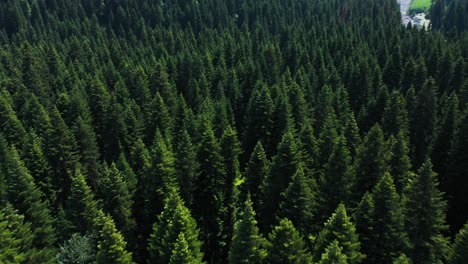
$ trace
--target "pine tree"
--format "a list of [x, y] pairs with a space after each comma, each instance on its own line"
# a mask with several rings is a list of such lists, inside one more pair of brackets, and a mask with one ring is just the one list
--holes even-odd
[[151, 150], [151, 166], [144, 171], [144, 175], [139, 184], [142, 186], [142, 193], [141, 193], [144, 206], [143, 215], [143, 222], [139, 224], [141, 229], [140, 230], [145, 238], [150, 234], [152, 224], [158, 213], [162, 212], [165, 193], [172, 188], [176, 188], [177, 184], [176, 173], [174, 166], [174, 155], [170, 147], [166, 144], [166, 140], [158, 130], [154, 139], [154, 143]]
[[315, 215], [317, 211], [317, 199], [315, 195], [317, 187], [317, 185], [314, 178], [307, 178], [301, 165], [299, 164], [298, 168], [291, 180], [287, 188], [282, 194], [282, 200], [280, 204], [278, 215], [282, 218], [288, 218], [297, 228], [301, 234], [310, 234], [313, 230], [313, 224]]
[[262, 183], [261, 192], [261, 206], [260, 215], [262, 220], [261, 227], [265, 230], [273, 224], [281, 201], [281, 194], [288, 186], [292, 177], [297, 170], [300, 161], [299, 152], [294, 136], [291, 132], [287, 132], [284, 136], [280, 144], [279, 144], [277, 153], [272, 162], [269, 173]]
[[374, 217], [375, 213], [374, 206], [374, 201], [371, 194], [368, 192], [366, 192], [363, 197], [355, 211], [353, 215], [353, 218], [356, 224], [356, 229], [359, 236], [359, 240], [361, 243], [361, 251], [366, 257], [362, 263], [374, 263], [375, 261], [373, 253], [376, 249], [375, 248], [375, 243], [377, 234], [374, 231], [375, 226], [374, 223]]
[[317, 263], [322, 264], [348, 264], [347, 256], [346, 255], [342, 253], [342, 249], [339, 245], [338, 241], [335, 240], [327, 247], [325, 251], [322, 255], [320, 261]]
[[440, 263], [442, 260], [447, 248], [448, 242], [443, 233], [447, 230], [447, 226], [445, 223], [445, 215], [446, 203], [443, 198], [443, 194], [438, 189], [437, 174], [432, 171], [432, 164], [429, 159], [425, 161], [421, 167], [416, 177], [405, 191], [404, 204], [406, 228], [412, 247], [408, 254], [415, 263]]
[[99, 208], [94, 196], [94, 195], [81, 172], [78, 169], [72, 179], [70, 195], [65, 203], [65, 209], [66, 219], [70, 222], [71, 226], [67, 227], [69, 233], [73, 233], [77, 232], [83, 234], [91, 231], [92, 233], [97, 231], [96, 220], [99, 215]]
[[414, 263], [404, 254], [401, 254], [399, 257], [394, 260], [392, 264], [410, 264]]
[[22, 142], [26, 135], [26, 131], [24, 127], [13, 109], [11, 104], [7, 98], [10, 95], [5, 91], [0, 94], [0, 122], [2, 125], [0, 131], [4, 134], [6, 139], [14, 146], [21, 146]]
[[248, 194], [246, 199], [244, 208], [235, 225], [229, 256], [229, 263], [233, 264], [240, 263], [263, 263], [263, 261], [267, 255], [266, 248], [265, 250], [266, 243], [265, 239], [261, 235], [257, 226], [257, 222], [255, 218], [256, 214], [253, 208], [253, 204]]
[[251, 153], [258, 141], [261, 141], [268, 155], [270, 155], [273, 151], [270, 143], [271, 131], [273, 124], [272, 118], [274, 109], [274, 104], [267, 86], [263, 82], [258, 82], [255, 86], [248, 104], [245, 122], [244, 147], [245, 153]]
[[356, 229], [350, 218], [346, 215], [346, 207], [341, 203], [333, 214], [325, 224], [315, 241], [314, 250], [314, 257], [318, 262], [325, 252], [327, 247], [335, 241], [337, 241], [340, 247], [342, 247], [342, 253], [347, 256], [348, 263], [360, 263], [364, 257], [360, 252], [360, 243], [358, 239], [358, 234], [356, 233]]
[[56, 236], [54, 228], [54, 220], [51, 214], [48, 203], [44, 201], [43, 194], [36, 186], [33, 178], [29, 173], [20, 158], [16, 150], [13, 146], [5, 156], [4, 166], [7, 186], [8, 197], [8, 201], [18, 209], [19, 213], [25, 215], [25, 220], [31, 223], [31, 230], [34, 236], [32, 244], [38, 250], [37, 254], [34, 258], [36, 263], [50, 263], [55, 253], [54, 245], [56, 240]]
[[[229, 126], [224, 130], [220, 143], [226, 169], [226, 180], [224, 188], [225, 190], [225, 207], [229, 209], [230, 214], [226, 220], [225, 224], [229, 229], [226, 235], [231, 238], [232, 232], [235, 220], [237, 207], [240, 205], [238, 194], [239, 190], [239, 182], [241, 181], [242, 177], [240, 170], [239, 157], [241, 153], [241, 147], [239, 142], [237, 138], [237, 132]], [[217, 187], [222, 189], [222, 186]]]
[[31, 131], [25, 141], [23, 148], [23, 159], [26, 166], [31, 175], [33, 176], [36, 184], [43, 193], [45, 198], [48, 199], [51, 204], [53, 204], [55, 195], [53, 191], [53, 187], [52, 180], [49, 174], [50, 168], [42, 148], [41, 138], [40, 138], [32, 131]]
[[338, 141], [334, 148], [332, 153], [324, 167], [320, 180], [320, 196], [319, 196], [322, 215], [324, 220], [332, 213], [341, 202], [349, 202], [352, 197], [353, 185], [355, 178], [355, 173], [350, 154], [347, 146], [345, 137], [341, 135]]
[[231, 238], [225, 236], [226, 232], [224, 222], [228, 213], [224, 203], [226, 194], [221, 186], [226, 186], [226, 174], [223, 156], [221, 154], [221, 148], [218, 141], [215, 137], [209, 121], [204, 119], [202, 126], [201, 142], [199, 148], [198, 157], [201, 172], [197, 182], [194, 194], [194, 214], [202, 224], [201, 229], [203, 240], [206, 242], [205, 247], [208, 260], [217, 260], [227, 258], [228, 249], [226, 241]]
[[200, 260], [201, 259], [196, 259], [194, 256], [193, 252], [190, 252], [189, 246], [185, 238], [184, 233], [181, 232], [178, 237], [170, 258], [169, 264], [190, 264], [205, 263]]
[[385, 110], [382, 119], [382, 127], [385, 132], [386, 136], [394, 135], [395, 136], [400, 133], [403, 133], [403, 135], [408, 136], [409, 134], [409, 124], [408, 113], [406, 107], [406, 103], [405, 99], [401, 93], [397, 91], [391, 92], [391, 94], [385, 105]]
[[309, 252], [303, 239], [299, 233], [288, 219], [283, 219], [279, 221], [279, 225], [274, 227], [272, 231], [268, 236], [269, 240], [268, 254], [266, 258], [266, 263], [276, 264], [289, 263], [299, 263], [301, 264], [312, 263], [312, 258]]
[[451, 231], [454, 233], [458, 231], [468, 219], [467, 215], [468, 209], [468, 203], [466, 199], [466, 189], [468, 186], [468, 163], [466, 162], [468, 159], [468, 153], [466, 150], [468, 146], [468, 137], [466, 136], [468, 131], [468, 110], [465, 111], [460, 121], [457, 134], [453, 143], [450, 151], [447, 172], [447, 194], [449, 198], [448, 209], [448, 221], [450, 224]]
[[391, 176], [387, 173], [381, 179], [373, 190], [374, 209], [373, 224], [373, 232], [375, 232], [375, 237], [369, 242], [375, 245], [374, 251], [368, 253], [368, 261], [376, 260], [382, 263], [391, 263], [393, 259], [397, 257], [402, 253], [406, 251], [408, 247], [408, 242], [407, 235], [404, 229], [404, 219], [399, 195], [397, 193]]
[[96, 140], [96, 135], [91, 124], [91, 120], [87, 120], [80, 116], [76, 121], [73, 131], [75, 136], [80, 156], [80, 161], [92, 189], [97, 190], [99, 182], [98, 160], [100, 156], [99, 151]]
[[199, 239], [199, 233], [196, 222], [191, 216], [189, 211], [184, 205], [182, 200], [176, 190], [172, 189], [169, 193], [165, 201], [165, 206], [163, 212], [159, 215], [157, 220], [153, 226], [153, 230], [148, 242], [148, 250], [150, 255], [149, 259], [151, 263], [168, 263], [170, 260], [176, 247], [179, 236], [183, 234], [186, 243], [191, 256], [198, 263], [202, 262], [203, 256], [201, 249], [202, 243]]
[[432, 142], [434, 134], [436, 122], [437, 105], [436, 94], [436, 86], [435, 81], [431, 78], [426, 81], [418, 94], [414, 111], [412, 114], [411, 141], [414, 146], [414, 160], [413, 165], [419, 167], [424, 162], [425, 156]]
[[251, 197], [254, 208], [256, 212], [260, 209], [259, 203], [260, 195], [260, 188], [263, 182], [269, 171], [270, 162], [267, 158], [265, 153], [261, 142], [259, 141], [255, 147], [254, 151], [251, 155], [250, 159], [246, 166], [245, 177], [245, 181], [243, 185], [243, 193], [251, 193]]
[[45, 149], [45, 153], [48, 159], [49, 164], [51, 168], [51, 173], [52, 183], [54, 183], [54, 190], [57, 194], [56, 207], [64, 202], [69, 193], [72, 179], [72, 175], [76, 168], [78, 163], [77, 146], [75, 139], [73, 135], [56, 108], [54, 108], [51, 113], [52, 129], [46, 138]]
[[103, 208], [106, 213], [110, 214], [115, 221], [116, 226], [129, 241], [130, 234], [131, 234], [135, 227], [135, 222], [132, 218], [132, 211], [133, 201], [128, 189], [126, 182], [122, 179], [122, 174], [113, 162], [109, 168], [107, 168], [103, 174], [101, 185], [101, 191], [103, 195]]
[[130, 264], [134, 263], [132, 260], [132, 254], [126, 250], [126, 243], [123, 237], [116, 227], [111, 217], [102, 215], [99, 220], [102, 227], [99, 233], [98, 251], [96, 257], [96, 264], [106, 264], [110, 263], [121, 264]]
[[388, 171], [388, 164], [389, 154], [382, 130], [379, 125], [374, 125], [366, 136], [357, 151], [357, 155], [355, 161], [355, 166], [357, 177], [357, 184], [356, 182], [357, 194], [359, 196], [372, 189], [375, 185]]
[[395, 137], [390, 137], [389, 141], [390, 153], [389, 165], [390, 173], [394, 179], [397, 192], [401, 194], [402, 192], [412, 179], [413, 175], [411, 171], [411, 161], [409, 157], [409, 152], [410, 152], [408, 139], [403, 132], [399, 132]]
[[310, 175], [314, 174], [317, 166], [319, 152], [318, 145], [318, 141], [314, 134], [313, 128], [310, 122], [306, 122], [306, 123], [302, 125], [299, 136], [300, 140], [300, 147], [303, 161], [305, 165], [306, 174]]
[[450, 251], [448, 255], [447, 263], [450, 264], [459, 264], [466, 263], [468, 260], [468, 223], [464, 225], [464, 226], [458, 233], [456, 236], [455, 240]]
[[190, 207], [192, 206], [193, 198], [193, 194], [195, 189], [195, 185], [200, 172], [199, 171], [200, 166], [197, 159], [196, 150], [188, 133], [186, 129], [184, 129], [177, 138], [174, 143], [174, 153], [175, 159], [174, 164], [177, 175], [179, 187], [182, 196], [187, 206]]
[[[2, 245], [0, 248], [0, 263], [26, 263], [26, 261], [32, 261], [31, 264], [37, 261], [34, 257], [35, 252], [31, 246], [33, 238], [33, 235], [30, 229], [30, 224], [24, 221], [24, 216], [19, 214], [11, 205], [8, 204], [0, 210], [0, 244]], [[43, 261], [40, 258], [39, 261]]]

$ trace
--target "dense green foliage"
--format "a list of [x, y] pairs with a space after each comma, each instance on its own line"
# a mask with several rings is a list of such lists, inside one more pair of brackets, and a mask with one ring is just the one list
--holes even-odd
[[432, 25], [427, 31], [402, 25], [399, 7], [396, 0], [187, 0], [165, 1], [133, 0], [21, 0], [0, 2], [0, 263], [408, 263], [466, 263], [468, 207], [468, 47], [466, 0], [435, 0], [429, 12]]

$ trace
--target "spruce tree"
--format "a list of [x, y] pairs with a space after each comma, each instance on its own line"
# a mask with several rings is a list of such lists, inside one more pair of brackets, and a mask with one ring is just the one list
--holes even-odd
[[78, 169], [72, 179], [70, 195], [65, 203], [65, 209], [66, 219], [70, 222], [71, 226], [67, 227], [69, 234], [77, 232], [83, 234], [87, 232], [97, 232], [96, 220], [99, 215], [99, 208], [96, 200], [82, 173]]
[[266, 241], [259, 232], [257, 225], [256, 216], [250, 196], [249, 194], [246, 199], [244, 207], [235, 225], [232, 241], [229, 254], [229, 263], [233, 264], [240, 263], [262, 263], [267, 255], [265, 247], [266, 245]]
[[8, 201], [18, 209], [19, 213], [25, 215], [25, 220], [31, 223], [31, 230], [34, 236], [32, 244], [38, 251], [34, 261], [38, 262], [49, 263], [55, 253], [54, 245], [56, 240], [56, 236], [54, 228], [54, 221], [48, 204], [44, 199], [43, 194], [36, 186], [33, 178], [29, 173], [14, 147], [12, 147], [5, 156], [4, 166], [7, 186]]
[[265, 230], [274, 224], [275, 218], [278, 212], [280, 203], [282, 199], [280, 194], [285, 191], [289, 184], [294, 173], [296, 173], [300, 160], [299, 151], [294, 137], [291, 132], [287, 132], [284, 136], [280, 144], [279, 144], [277, 153], [272, 162], [269, 173], [262, 183], [260, 207], [261, 207], [260, 214], [262, 220], [261, 227]]
[[317, 185], [314, 178], [309, 178], [304, 174], [303, 165], [299, 164], [298, 168], [291, 180], [287, 188], [282, 194], [282, 201], [281, 201], [278, 214], [280, 218], [288, 218], [296, 226], [300, 233], [305, 235], [310, 234], [313, 230], [313, 226], [315, 215], [317, 212], [317, 199], [315, 194], [317, 191]]
[[268, 155], [269, 155], [273, 152], [270, 140], [272, 131], [271, 130], [273, 123], [272, 119], [274, 108], [274, 104], [268, 87], [263, 82], [258, 82], [255, 86], [249, 101], [245, 119], [245, 123], [244, 146], [245, 153], [251, 153], [258, 141], [261, 141]]
[[99, 232], [98, 247], [96, 258], [96, 264], [106, 264], [110, 263], [121, 264], [130, 264], [134, 263], [132, 260], [132, 254], [126, 250], [126, 243], [124, 238], [115, 226], [114, 222], [110, 216], [102, 215], [98, 221], [102, 223], [98, 224], [102, 226]]
[[54, 206], [62, 205], [69, 193], [73, 174], [78, 165], [77, 145], [74, 137], [67, 125], [65, 123], [57, 109], [54, 108], [51, 113], [52, 129], [46, 138], [45, 149], [45, 153], [48, 159], [49, 164], [51, 168], [51, 176], [54, 190], [57, 194], [56, 205]]
[[132, 211], [133, 201], [128, 189], [126, 182], [122, 179], [122, 174], [113, 162], [109, 168], [105, 168], [102, 179], [101, 186], [101, 190], [103, 198], [103, 210], [115, 219], [115, 224], [116, 226], [128, 240], [135, 227], [135, 222], [132, 216]]
[[35, 259], [35, 254], [41, 252], [33, 249], [31, 245], [33, 239], [33, 235], [30, 229], [30, 223], [24, 221], [24, 216], [19, 214], [9, 203], [5, 207], [0, 210], [0, 244], [2, 245], [0, 248], [0, 263], [25, 263], [29, 262], [34, 263], [39, 263], [36, 261], [44, 261], [44, 259]]
[[322, 264], [349, 264], [348, 259], [346, 255], [342, 253], [342, 249], [339, 245], [339, 242], [335, 240], [327, 247], [325, 251], [322, 255], [320, 261], [317, 263]]
[[333, 214], [325, 224], [323, 229], [320, 232], [315, 240], [314, 251], [314, 257], [318, 262], [325, 252], [327, 247], [335, 241], [337, 241], [340, 247], [342, 247], [342, 253], [347, 256], [348, 263], [360, 263], [364, 257], [360, 251], [360, 243], [358, 239], [358, 235], [355, 227], [351, 220], [347, 215], [345, 206], [341, 203]]
[[259, 141], [255, 147], [253, 152], [250, 157], [250, 159], [246, 166], [245, 174], [245, 181], [242, 186], [243, 188], [243, 193], [250, 193], [253, 205], [256, 212], [260, 209], [259, 205], [260, 193], [260, 188], [263, 181], [267, 175], [269, 170], [270, 163], [263, 148], [262, 143]]
[[371, 194], [367, 191], [362, 198], [355, 211], [353, 215], [353, 218], [356, 224], [356, 229], [359, 236], [359, 240], [361, 243], [361, 252], [366, 256], [362, 263], [373, 263], [377, 261], [374, 257], [373, 253], [376, 249], [375, 248], [375, 243], [377, 234], [374, 231], [374, 214], [375, 216], [374, 207], [374, 201]]
[[192, 142], [192, 140], [188, 133], [186, 129], [183, 129], [179, 136], [175, 138], [174, 147], [174, 153], [175, 159], [174, 164], [177, 175], [178, 182], [181, 194], [187, 206], [190, 207], [192, 206], [194, 190], [195, 190], [195, 185], [200, 172], [199, 171], [200, 166], [198, 162], [197, 157], [196, 148]]
[[77, 149], [80, 155], [80, 162], [83, 166], [83, 170], [89, 182], [92, 189], [97, 191], [100, 178], [99, 170], [98, 165], [98, 161], [100, 154], [97, 144], [96, 139], [96, 135], [91, 124], [91, 121], [84, 118], [80, 116], [76, 121], [76, 123], [73, 129], [74, 134], [77, 143], [78, 149]]
[[436, 125], [437, 102], [436, 95], [436, 84], [434, 79], [430, 78], [424, 84], [422, 88], [417, 95], [417, 99], [414, 111], [412, 114], [411, 129], [411, 141], [414, 146], [414, 160], [413, 165], [419, 167], [424, 162], [425, 156], [431, 145], [433, 138]]
[[409, 147], [409, 143], [407, 138], [402, 131], [395, 136], [390, 137], [389, 141], [390, 155], [389, 164], [390, 174], [393, 176], [397, 192], [401, 194], [402, 192], [413, 178], [413, 174], [411, 171], [411, 161], [409, 155], [410, 150]]
[[445, 222], [445, 215], [446, 203], [443, 198], [443, 194], [438, 189], [437, 174], [432, 171], [432, 164], [429, 159], [425, 161], [419, 170], [418, 174], [405, 191], [404, 202], [405, 217], [406, 223], [405, 225], [412, 247], [407, 255], [416, 263], [439, 263], [443, 260], [448, 244], [448, 240], [444, 236], [447, 226]]
[[279, 225], [274, 227], [272, 231], [268, 236], [269, 240], [268, 254], [266, 258], [266, 263], [276, 264], [291, 263], [299, 263], [301, 264], [312, 263], [312, 258], [301, 235], [299, 233], [295, 228], [291, 221], [285, 218], [279, 221]]
[[199, 147], [198, 158], [200, 165], [200, 175], [196, 184], [196, 188], [194, 194], [194, 214], [201, 224], [201, 230], [203, 239], [206, 243], [205, 245], [207, 258], [211, 260], [227, 259], [228, 248], [226, 248], [227, 242], [230, 238], [225, 236], [226, 232], [224, 222], [228, 213], [224, 203], [226, 198], [226, 194], [221, 186], [226, 186], [226, 174], [223, 156], [221, 154], [221, 148], [218, 141], [215, 137], [209, 120], [203, 120], [202, 127], [201, 142]]
[[368, 252], [369, 261], [374, 260], [384, 263], [391, 263], [393, 259], [397, 257], [408, 249], [408, 240], [407, 235], [404, 229], [404, 217], [399, 195], [397, 193], [393, 181], [390, 174], [386, 173], [375, 187], [373, 190], [374, 210], [373, 223], [373, 232], [375, 232], [375, 237], [369, 242], [375, 245], [374, 251]]
[[30, 131], [25, 141], [23, 148], [23, 159], [26, 166], [31, 175], [33, 176], [36, 184], [43, 193], [45, 198], [53, 205], [55, 194], [53, 191], [53, 187], [52, 180], [49, 174], [50, 168], [42, 147], [41, 139], [33, 132], [35, 131]]
[[356, 188], [357, 192], [356, 195], [362, 195], [367, 191], [371, 190], [375, 185], [388, 171], [388, 165], [389, 153], [386, 142], [385, 142], [382, 130], [378, 124], [371, 128], [358, 149], [355, 161], [355, 166], [357, 179]]
[[[237, 208], [240, 204], [239, 198], [239, 184], [242, 178], [240, 170], [239, 157], [241, 153], [241, 147], [239, 142], [237, 138], [237, 131], [229, 126], [224, 130], [220, 143], [226, 169], [225, 184], [224, 188], [225, 190], [225, 206], [229, 211], [230, 213], [227, 217], [225, 224], [229, 229], [226, 235], [230, 237], [232, 236], [232, 231], [234, 224], [236, 213]], [[218, 188], [223, 188], [223, 186], [219, 186]]]
[[164, 209], [153, 226], [153, 230], [148, 241], [149, 261], [152, 263], [167, 263], [169, 262], [177, 244], [177, 240], [182, 233], [188, 246], [188, 250], [191, 256], [195, 261], [202, 262], [203, 256], [201, 249], [202, 243], [199, 239], [199, 232], [196, 221], [191, 217], [190, 212], [185, 206], [181, 198], [175, 189], [172, 189], [167, 196]]
[[324, 167], [320, 180], [320, 195], [318, 198], [320, 199], [321, 215], [323, 216], [322, 220], [325, 220], [336, 208], [341, 202], [349, 202], [352, 197], [353, 185], [355, 181], [355, 173], [350, 154], [347, 146], [345, 137], [342, 135], [339, 139], [332, 152], [332, 153]]
[[197, 259], [194, 257], [194, 253], [190, 251], [189, 246], [185, 238], [184, 233], [181, 232], [178, 237], [170, 258], [169, 264], [186, 264], [190, 263], [191, 264], [204, 263], [201, 259]]
[[458, 233], [455, 238], [455, 240], [450, 251], [448, 255], [447, 263], [450, 264], [459, 264], [466, 263], [468, 260], [468, 223], [464, 225], [464, 226]]
[[394, 260], [392, 264], [411, 264], [413, 263], [404, 253], [399, 256], [399, 257]]

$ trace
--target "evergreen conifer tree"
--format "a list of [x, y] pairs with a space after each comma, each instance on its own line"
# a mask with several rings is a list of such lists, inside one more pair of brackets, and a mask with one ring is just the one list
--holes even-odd
[[269, 241], [268, 254], [266, 258], [266, 263], [276, 264], [285, 263], [298, 263], [303, 264], [308, 263], [312, 263], [312, 258], [301, 235], [299, 233], [295, 228], [291, 221], [287, 219], [283, 219], [279, 221], [279, 225], [274, 227], [272, 231], [269, 235]]
[[248, 195], [245, 202], [245, 205], [235, 225], [229, 256], [229, 263], [233, 264], [240, 263], [262, 263], [267, 255], [266, 248], [266, 241], [259, 232], [257, 225], [256, 216], [250, 196]]
[[[176, 190], [172, 189], [169, 193], [165, 201], [165, 206], [163, 212], [159, 215], [157, 220], [153, 226], [153, 230], [148, 242], [148, 249], [150, 256], [149, 261], [152, 263], [169, 263], [178, 242], [177, 241], [182, 233], [191, 256], [197, 263], [202, 262], [203, 256], [201, 249], [202, 243], [199, 239], [199, 233], [196, 221], [191, 217], [190, 212], [184, 205], [182, 200]], [[179, 243], [183, 243], [183, 241], [179, 241]]]
[[445, 222], [445, 215], [446, 203], [443, 198], [443, 194], [438, 189], [437, 174], [432, 171], [432, 164], [429, 159], [425, 161], [421, 167], [418, 174], [405, 191], [404, 202], [404, 207], [406, 219], [406, 228], [412, 247], [408, 254], [414, 263], [440, 263], [446, 252], [448, 241], [444, 236], [447, 226]]
[[341, 203], [333, 214], [325, 224], [315, 241], [314, 250], [314, 257], [318, 262], [321, 258], [322, 254], [324, 254], [328, 246], [337, 241], [339, 246], [342, 247], [342, 254], [346, 255], [348, 263], [360, 263], [364, 257], [360, 251], [360, 243], [358, 239], [358, 235], [355, 227], [351, 220], [347, 215], [345, 206]]
[[132, 258], [132, 254], [126, 250], [126, 243], [123, 236], [121, 234], [117, 229], [111, 217], [103, 215], [99, 218], [101, 229], [99, 232], [98, 249], [96, 257], [96, 264], [106, 264], [110, 263], [121, 264], [133, 264]]
[[335, 240], [327, 247], [325, 251], [322, 255], [320, 261], [317, 263], [322, 264], [348, 264], [347, 257], [346, 255], [342, 253], [342, 249], [339, 245], [338, 241]]

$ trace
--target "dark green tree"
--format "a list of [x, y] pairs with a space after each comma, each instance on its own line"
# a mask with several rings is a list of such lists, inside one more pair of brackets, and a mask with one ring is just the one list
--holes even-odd
[[49, 208], [49, 204], [45, 200], [43, 194], [34, 183], [34, 179], [29, 173], [14, 147], [13, 147], [5, 154], [4, 166], [4, 170], [7, 186], [8, 201], [17, 208], [19, 213], [25, 216], [25, 220], [31, 223], [31, 230], [34, 237], [31, 245], [39, 251], [35, 254], [33, 263], [50, 263], [55, 253], [55, 246], [56, 236], [54, 228], [54, 219]]
[[299, 150], [292, 132], [286, 132], [278, 148], [277, 153], [272, 162], [269, 173], [262, 183], [261, 191], [260, 214], [262, 220], [260, 223], [261, 227], [265, 230], [274, 224], [276, 216], [278, 212], [280, 203], [282, 199], [281, 195], [287, 188], [293, 176], [296, 172], [300, 161]]
[[299, 164], [297, 170], [293, 176], [286, 190], [282, 194], [282, 199], [279, 208], [279, 212], [278, 214], [280, 218], [288, 218], [296, 226], [300, 233], [305, 235], [310, 234], [313, 230], [313, 225], [316, 213], [317, 213], [317, 199], [316, 195], [317, 191], [317, 186], [315, 179], [307, 177], [304, 173], [302, 166], [304, 166]]
[[247, 108], [245, 124], [244, 145], [245, 153], [251, 153], [258, 141], [261, 141], [268, 155], [272, 155], [273, 151], [272, 146], [270, 141], [271, 137], [273, 123], [272, 119], [274, 108], [274, 104], [270, 94], [270, 91], [265, 83], [258, 82], [252, 92], [249, 103]]
[[177, 175], [178, 182], [181, 194], [187, 206], [190, 207], [192, 206], [194, 190], [196, 189], [195, 185], [200, 172], [199, 171], [200, 166], [198, 162], [197, 157], [196, 148], [192, 142], [192, 140], [188, 133], [186, 129], [183, 130], [177, 138], [177, 139], [174, 143], [174, 153], [175, 159], [174, 164]]
[[448, 247], [448, 241], [444, 234], [447, 229], [445, 221], [446, 202], [443, 197], [443, 193], [438, 190], [438, 185], [437, 174], [432, 171], [432, 164], [430, 160], [426, 160], [418, 171], [418, 174], [405, 191], [405, 195], [403, 199], [405, 212], [406, 228], [412, 246], [407, 255], [416, 263], [441, 263]]
[[463, 228], [461, 229], [460, 230], [456, 236], [455, 240], [450, 251], [448, 255], [447, 263], [452, 264], [460, 264], [465, 263], [468, 259], [468, 224], [465, 224]]
[[396, 191], [392, 177], [387, 172], [377, 184], [373, 190], [374, 210], [373, 221], [373, 232], [375, 232], [375, 237], [369, 242], [374, 244], [374, 249], [372, 252], [368, 252], [368, 259], [369, 263], [373, 263], [370, 261], [376, 260], [382, 263], [390, 263], [402, 253], [406, 252], [408, 249], [408, 238], [404, 228], [404, 217], [399, 195]]
[[401, 194], [404, 189], [409, 183], [413, 179], [413, 174], [411, 171], [412, 166], [411, 161], [409, 155], [410, 150], [408, 140], [404, 133], [405, 132], [400, 132], [394, 137], [390, 137], [389, 142], [390, 154], [389, 165], [390, 173], [393, 177], [395, 185], [397, 192]]
[[388, 148], [384, 138], [383, 132], [379, 125], [374, 125], [366, 136], [357, 151], [357, 155], [355, 159], [355, 166], [357, 179], [356, 188], [357, 192], [356, 195], [361, 195], [372, 189], [375, 185], [388, 171], [388, 159], [390, 158]]
[[318, 261], [320, 261], [322, 254], [326, 253], [326, 248], [335, 241], [337, 241], [342, 250], [343, 255], [347, 256], [348, 263], [361, 263], [364, 256], [360, 251], [360, 243], [358, 239], [358, 235], [355, 227], [351, 220], [347, 215], [345, 206], [341, 203], [333, 214], [325, 224], [315, 240], [314, 249], [314, 258]]
[[183, 232], [181, 232], [178, 237], [170, 258], [169, 264], [180, 264], [191, 263], [195, 264], [200, 263], [205, 263], [200, 259], [196, 259], [193, 252], [190, 251], [189, 246], [186, 240]]
[[270, 163], [263, 148], [262, 143], [259, 141], [255, 147], [254, 151], [251, 155], [250, 159], [246, 166], [245, 177], [245, 181], [243, 184], [243, 193], [251, 193], [251, 197], [253, 205], [253, 207], [257, 212], [260, 208], [259, 203], [260, 197], [260, 193], [259, 191], [262, 184], [269, 171]]
[[325, 221], [328, 216], [332, 214], [332, 213], [341, 202], [349, 202], [352, 196], [355, 179], [355, 173], [350, 154], [347, 146], [345, 137], [341, 135], [324, 167], [322, 174], [320, 177], [320, 194], [318, 198], [320, 201], [321, 215], [323, 216], [322, 220]]
[[121, 264], [130, 264], [134, 263], [132, 260], [132, 254], [126, 250], [126, 243], [123, 236], [121, 234], [117, 229], [111, 217], [109, 216], [102, 215], [98, 221], [100, 221], [101, 229], [99, 232], [99, 235], [96, 258], [96, 264], [106, 264], [110, 263]]
[[309, 252], [303, 239], [292, 223], [292, 222], [287, 219], [283, 219], [279, 221], [279, 225], [274, 227], [272, 231], [268, 237], [270, 243], [268, 249], [268, 254], [265, 261], [272, 264], [281, 263], [302, 263], [300, 264], [312, 263], [312, 258], [310, 252]]
[[412, 114], [411, 127], [411, 141], [414, 146], [414, 159], [413, 166], [419, 167], [424, 162], [425, 156], [430, 148], [433, 139], [436, 126], [437, 101], [436, 92], [437, 87], [434, 79], [430, 78], [424, 84], [422, 88], [417, 95], [417, 99], [414, 111]]
[[233, 264], [240, 263], [262, 263], [267, 255], [266, 248], [266, 241], [259, 232], [257, 225], [256, 216], [249, 194], [246, 199], [244, 207], [235, 225], [232, 241], [229, 254], [229, 263]]
[[215, 137], [209, 121], [205, 119], [202, 124], [201, 138], [201, 142], [199, 147], [198, 158], [200, 166], [200, 175], [196, 184], [196, 188], [194, 194], [194, 214], [197, 218], [201, 227], [201, 233], [205, 244], [207, 259], [212, 261], [227, 258], [228, 248], [226, 248], [229, 237], [227, 237], [224, 222], [228, 214], [228, 212], [224, 202], [226, 198], [226, 194], [221, 186], [226, 186], [226, 174], [224, 160], [221, 154], [221, 148], [218, 141]]
[[339, 242], [335, 240], [327, 247], [325, 251], [322, 255], [320, 261], [317, 263], [322, 264], [345, 264], [349, 263], [346, 255], [342, 253], [342, 249], [339, 245]]
[[359, 236], [359, 240], [361, 243], [361, 252], [366, 256], [362, 263], [374, 263], [375, 259], [374, 258], [373, 252], [376, 251], [374, 242], [376, 241], [376, 237], [377, 235], [374, 231], [375, 226], [374, 223], [374, 217], [375, 213], [374, 206], [374, 201], [371, 194], [368, 192], [366, 192], [363, 197], [355, 211], [353, 215], [353, 218], [356, 224], [356, 229]]
[[132, 233], [135, 227], [135, 221], [132, 217], [132, 211], [133, 201], [128, 189], [126, 182], [123, 179], [122, 174], [113, 162], [108, 169], [106, 167], [100, 184], [103, 200], [103, 210], [115, 219], [115, 225], [129, 241]]
[[153, 230], [148, 243], [149, 244], [148, 249], [150, 256], [149, 261], [152, 263], [169, 263], [178, 243], [178, 239], [181, 233], [182, 234], [190, 254], [194, 261], [202, 262], [203, 256], [201, 249], [202, 243], [199, 239], [199, 232], [196, 221], [191, 217], [190, 212], [185, 206], [177, 191], [173, 189], [169, 192], [165, 201], [165, 206], [163, 212], [159, 215], [157, 220], [153, 226]]
[[66, 218], [70, 223], [67, 230], [69, 234], [77, 232], [81, 234], [85, 234], [91, 231], [91, 233], [97, 232], [96, 220], [99, 216], [99, 209], [98, 204], [94, 196], [94, 194], [86, 182], [85, 178], [81, 172], [78, 169], [72, 179], [70, 195], [65, 202], [65, 210]]

